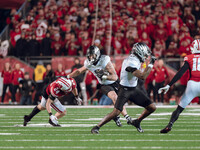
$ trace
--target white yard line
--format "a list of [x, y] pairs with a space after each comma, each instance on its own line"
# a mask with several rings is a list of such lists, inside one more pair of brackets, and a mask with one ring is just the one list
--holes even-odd
[[20, 133], [0, 133], [0, 135], [20, 135]]
[[115, 147], [94, 147], [78, 146], [74, 146], [76, 147], [70, 146], [32, 146], [28, 147], [30, 146], [25, 147], [25, 146], [12, 147], [10, 146], [11, 147], [0, 146], [0, 149], [182, 149], [180, 150], [185, 149], [200, 149], [200, 147], [185, 147], [187, 146], [181, 147], [166, 147], [162, 146], [146, 147], [134, 147], [130, 146], [128, 147], [129, 146], [122, 147], [121, 146]]
[[200, 142], [200, 140], [175, 140], [165, 139], [157, 140], [159, 139], [151, 140], [140, 139], [134, 140], [130, 140], [118, 139], [112, 140], [114, 139], [94, 139], [78, 140], [79, 139], [73, 140], [69, 139], [65, 140], [63, 139], [47, 140], [49, 139], [44, 140], [40, 139], [38, 140], [34, 139], [36, 140], [28, 139], [29, 140], [25, 139], [22, 139], [18, 140], [0, 140], [0, 142], [40, 142], [38, 141], [45, 142], [74, 142], [78, 141], [83, 142], [158, 142], [156, 141], [161, 142]]

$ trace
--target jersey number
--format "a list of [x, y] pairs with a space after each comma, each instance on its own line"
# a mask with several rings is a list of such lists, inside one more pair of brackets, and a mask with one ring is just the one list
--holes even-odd
[[193, 64], [192, 71], [200, 71], [200, 58], [193, 58]]

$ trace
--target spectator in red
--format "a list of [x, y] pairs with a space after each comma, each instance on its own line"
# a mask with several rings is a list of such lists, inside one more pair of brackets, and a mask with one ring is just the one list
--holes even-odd
[[164, 66], [164, 63], [162, 59], [160, 59], [158, 60], [158, 64], [155, 68], [152, 73], [154, 78], [155, 78], [155, 88], [157, 92], [156, 93], [157, 98], [158, 102], [159, 102], [163, 103], [164, 101], [164, 95], [162, 92], [161, 97], [160, 99], [160, 94], [158, 94], [158, 89], [164, 86], [165, 85], [165, 81], [167, 81], [169, 77], [168, 71], [167, 70]]
[[81, 46], [82, 50], [80, 55], [84, 55], [85, 57], [87, 50], [91, 44], [92, 40], [92, 39], [88, 37], [88, 33], [86, 30], [83, 34], [82, 38], [81, 39]]
[[190, 41], [188, 39], [184, 39], [180, 41], [179, 54], [183, 57], [187, 55], [191, 54], [190, 45]]
[[155, 47], [153, 49], [153, 53], [155, 57], [162, 57], [164, 51], [164, 47], [166, 46], [162, 46], [166, 44], [161, 41], [157, 40], [155, 43]]
[[[66, 46], [67, 46], [68, 46], [68, 50], [68, 55], [73, 56], [79, 55], [78, 54], [79, 44], [77, 39], [76, 38], [74, 33], [72, 33], [70, 37], [70, 39], [68, 44], [66, 42]], [[67, 48], [67, 47], [64, 47], [66, 48]]]
[[19, 26], [16, 26], [13, 32], [12, 30], [10, 33], [11, 41], [12, 46], [15, 48], [16, 43], [19, 38], [21, 37], [21, 33], [20, 28]]
[[62, 76], [66, 76], [66, 74], [64, 70], [63, 71], [63, 67], [61, 63], [59, 63], [58, 66], [57, 70], [55, 71], [55, 75], [56, 79]]
[[179, 33], [179, 28], [183, 25], [183, 21], [182, 20], [175, 11], [176, 10], [170, 9], [169, 15], [168, 19], [170, 20], [168, 20], [171, 27], [172, 32], [175, 33]]
[[158, 23], [158, 24], [155, 28], [156, 30], [154, 32], [154, 37], [153, 35], [154, 39], [155, 40], [159, 40], [166, 41], [168, 37], [168, 32], [166, 27], [165, 29], [165, 26], [163, 22], [164, 21], [159, 20]]
[[54, 38], [55, 39], [51, 44], [52, 52], [53, 56], [58, 56], [62, 54], [62, 42], [60, 36], [61, 35], [57, 33]]
[[11, 66], [9, 62], [7, 62], [6, 64], [5, 62], [4, 69], [5, 70], [2, 70], [1, 76], [3, 79], [3, 90], [1, 100], [1, 104], [5, 103], [4, 102], [4, 98], [8, 87], [9, 87], [9, 90], [12, 95], [12, 86], [11, 81], [12, 83], [12, 79], [11, 76], [12, 78]]
[[148, 45], [149, 48], [151, 48], [152, 44], [152, 42], [147, 33], [145, 32], [143, 32], [141, 38], [140, 37], [139, 42], [143, 42]]
[[124, 45], [123, 40], [123, 34], [119, 32], [117, 32], [114, 37], [113, 42], [114, 54], [123, 54], [123, 50], [124, 46], [123, 43]]
[[184, 10], [184, 15], [183, 20], [187, 26], [190, 30], [191, 33], [194, 34], [195, 28], [196, 19], [195, 18], [191, 11], [193, 9], [190, 7], [185, 7]]
[[13, 88], [12, 91], [12, 102], [15, 104], [17, 104], [15, 96], [17, 89], [19, 89], [19, 83], [20, 79], [23, 79], [24, 78], [24, 74], [20, 69], [20, 64], [17, 63], [15, 66], [15, 70], [13, 70], [11, 76]]

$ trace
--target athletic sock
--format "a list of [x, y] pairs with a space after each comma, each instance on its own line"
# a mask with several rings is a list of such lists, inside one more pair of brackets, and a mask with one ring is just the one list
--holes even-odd
[[176, 110], [173, 112], [169, 123], [168, 126], [169, 127], [171, 128], [176, 120], [179, 118], [180, 113], [183, 113], [181, 112], [185, 109], [180, 106], [178, 106]]
[[29, 119], [31, 120], [35, 115], [41, 111], [41, 109], [40, 111], [37, 107], [37, 105], [28, 116]]
[[127, 121], [131, 121], [131, 117], [127, 114], [124, 116]]

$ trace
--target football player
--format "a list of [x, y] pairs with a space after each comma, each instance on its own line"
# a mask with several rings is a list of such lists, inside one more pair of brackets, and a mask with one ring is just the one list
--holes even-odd
[[[114, 105], [117, 98], [117, 93], [119, 86], [119, 80], [115, 70], [109, 56], [105, 55], [101, 55], [99, 48], [96, 46], [90, 46], [87, 51], [87, 58], [84, 62], [84, 66], [74, 71], [70, 74], [69, 73], [68, 77], [75, 77], [89, 70], [95, 75], [101, 85], [101, 89], [102, 93], [108, 96], [113, 101]], [[122, 115], [126, 118], [128, 124], [131, 120], [131, 117], [128, 115], [126, 110], [125, 107], [124, 107], [122, 111]], [[119, 116], [115, 116], [113, 119], [115, 122], [117, 126], [121, 127], [122, 125], [120, 121], [120, 117]]]
[[164, 87], [160, 88], [158, 92], [160, 95], [163, 91], [165, 95], [169, 89], [175, 82], [181, 78], [184, 73], [188, 70], [190, 71], [190, 78], [187, 83], [186, 89], [182, 97], [181, 98], [180, 102], [176, 109], [172, 114], [170, 120], [168, 124], [165, 128], [160, 131], [160, 133], [167, 133], [171, 130], [174, 123], [185, 108], [192, 100], [193, 98], [198, 97], [200, 96], [200, 39], [198, 39], [193, 41], [190, 47], [191, 51], [192, 54], [190, 55], [185, 56], [184, 60], [184, 64], [176, 74], [170, 82], [169, 84]]
[[[49, 123], [53, 126], [60, 126], [58, 123], [58, 119], [62, 117], [66, 114], [66, 110], [64, 106], [62, 105], [58, 99], [58, 97], [61, 97], [71, 92], [74, 94], [76, 101], [77, 99], [78, 104], [81, 104], [82, 100], [79, 98], [76, 86], [76, 83], [74, 79], [72, 78], [67, 78], [61, 77], [59, 78], [50, 84], [45, 88], [44, 89], [42, 96], [41, 103], [35, 107], [29, 115], [25, 115], [24, 118], [24, 124], [22, 125], [26, 126], [29, 121], [37, 114], [41, 111], [47, 109], [47, 111], [49, 114]], [[54, 115], [52, 114], [51, 107], [58, 112]]]
[[[138, 132], [143, 132], [143, 130], [140, 125], [141, 121], [148, 116], [157, 109], [156, 108], [155, 106], [150, 99], [150, 98], [145, 95], [144, 92], [136, 88], [138, 80], [138, 78], [145, 80], [148, 75], [153, 67], [153, 65], [155, 61], [155, 57], [151, 56], [150, 64], [148, 59], [147, 59], [151, 54], [151, 52], [147, 45], [143, 43], [137, 43], [133, 45], [132, 51], [129, 57], [124, 60], [122, 65], [121, 74], [120, 87], [118, 93], [118, 97], [114, 107], [114, 110], [103, 118], [98, 125], [92, 128], [91, 133], [96, 134], [98, 134], [101, 127], [112, 119], [119, 115], [123, 109], [122, 109], [125, 103], [129, 100], [136, 104], [137, 105], [144, 107], [145, 109], [142, 113], [137, 119], [133, 120], [128, 124], [130, 124], [136, 127]], [[141, 63], [145, 62], [146, 61], [147, 66], [143, 72], [140, 71]]]

